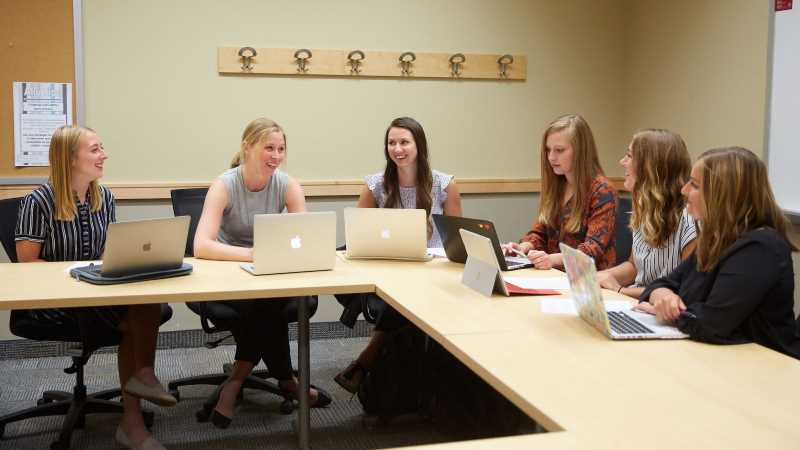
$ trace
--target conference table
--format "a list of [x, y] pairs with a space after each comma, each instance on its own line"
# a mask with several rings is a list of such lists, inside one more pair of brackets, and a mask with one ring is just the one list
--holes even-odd
[[[628, 448], [765, 449], [800, 448], [800, 362], [756, 344], [717, 346], [688, 341], [611, 341], [575, 315], [543, 313], [540, 296], [486, 297], [460, 283], [463, 266], [438, 257], [429, 262], [353, 261], [338, 257], [333, 271], [253, 276], [240, 269], [239, 263], [186, 259], [195, 268], [190, 276], [111, 286], [97, 286], [73, 280], [64, 271], [70, 263], [0, 264], [0, 309], [13, 309], [222, 300], [365, 292], [375, 292], [544, 428], [545, 433], [422, 446], [429, 449], [471, 448], [624, 449]], [[301, 309], [298, 325], [298, 367], [301, 386], [298, 413], [298, 444], [303, 449], [310, 447], [310, 414], [307, 395], [310, 365], [307, 315]], [[560, 276], [560, 271], [516, 270], [513, 276], [536, 277]], [[612, 291], [604, 291], [605, 299], [625, 299]]]

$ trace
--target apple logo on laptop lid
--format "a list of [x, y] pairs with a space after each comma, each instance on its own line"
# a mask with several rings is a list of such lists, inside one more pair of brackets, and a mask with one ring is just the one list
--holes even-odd
[[385, 239], [389, 239], [391, 238], [391, 234], [389, 229], [382, 229], [381, 232], [381, 238]]
[[290, 240], [290, 244], [293, 249], [297, 249], [301, 248], [302, 244], [301, 243], [301, 239], [298, 234], [295, 237]]

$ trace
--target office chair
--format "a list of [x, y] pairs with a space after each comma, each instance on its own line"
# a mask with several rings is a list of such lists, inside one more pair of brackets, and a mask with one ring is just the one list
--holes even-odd
[[[208, 334], [228, 332], [223, 338], [209, 341], [204, 345], [209, 349], [217, 347], [224, 341], [232, 337], [231, 332], [240, 320], [239, 313], [224, 302], [211, 301], [207, 302], [186, 302], [187, 307], [200, 316], [202, 329]], [[193, 256], [193, 241], [208, 188], [192, 188], [190, 189], [176, 189], [171, 191], [174, 216], [187, 215], [191, 216], [190, 227], [185, 256]], [[196, 414], [197, 422], [207, 422], [216, 404], [222, 385], [227, 379], [232, 369], [232, 364], [228, 363], [223, 365], [222, 373], [211, 374], [184, 378], [168, 383], [168, 389], [175, 398], [180, 399], [178, 387], [194, 385], [212, 385], [216, 387], [212, 395], [207, 398], [202, 407]], [[293, 413], [295, 405], [292, 397], [283, 392], [276, 382], [270, 380], [271, 376], [268, 370], [254, 370], [244, 383], [238, 399], [243, 399], [244, 388], [269, 392], [283, 398], [280, 409], [283, 414]], [[297, 310], [295, 302], [290, 302], [286, 311], [290, 322], [297, 322]], [[315, 296], [308, 299], [309, 316], [314, 316], [318, 302]]]
[[626, 198], [620, 197], [618, 203], [616, 211], [615, 228], [615, 239], [616, 259], [615, 266], [628, 260], [632, 251], [632, 233], [629, 227], [630, 217], [632, 209], [632, 202], [630, 198]]
[[[79, 342], [77, 346], [68, 349], [66, 353], [72, 358], [72, 364], [63, 371], [68, 374], [75, 374], [76, 381], [72, 392], [58, 391], [45, 391], [35, 406], [0, 417], [0, 438], [2, 438], [7, 424], [30, 418], [57, 415], [66, 415], [57, 441], [51, 444], [52, 450], [65, 450], [69, 448], [73, 430], [84, 428], [86, 414], [103, 413], [123, 413], [122, 402], [110, 400], [121, 396], [121, 389], [117, 388], [88, 394], [84, 379], [84, 367], [95, 350], [105, 346], [114, 346], [119, 344], [121, 337], [120, 333], [107, 330], [100, 332], [79, 314], [77, 326], [65, 325], [54, 327], [50, 324], [37, 321], [25, 310], [11, 310], [9, 325], [10, 330], [14, 335], [28, 339], [65, 342]], [[15, 246], [14, 232], [19, 206], [22, 198], [0, 200], [0, 240], [12, 264], [18, 261]], [[167, 305], [162, 305], [161, 316], [162, 324], [171, 318], [173, 310]], [[142, 414], [147, 428], [151, 427], [154, 419], [153, 411], [143, 410]]]

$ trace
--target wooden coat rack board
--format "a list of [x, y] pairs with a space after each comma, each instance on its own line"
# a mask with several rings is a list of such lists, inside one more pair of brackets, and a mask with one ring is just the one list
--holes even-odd
[[379, 77], [419, 79], [471, 79], [526, 80], [527, 57], [523, 55], [456, 53], [430, 53], [319, 49], [285, 49], [242, 47], [220, 47], [218, 51], [218, 73], [246, 75], [256, 74], [306, 76]]

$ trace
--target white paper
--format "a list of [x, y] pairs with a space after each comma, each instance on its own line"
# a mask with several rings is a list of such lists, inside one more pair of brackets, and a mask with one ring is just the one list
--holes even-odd
[[441, 257], [446, 258], [447, 256], [445, 252], [444, 248], [441, 248], [436, 247], [432, 248], [428, 248], [427, 250], [428, 254], [429, 254], [435, 257]]
[[13, 82], [13, 107], [15, 155], [15, 166], [47, 166], [49, 146], [53, 132], [60, 126], [72, 124], [72, 83], [65, 83]]
[[503, 275], [505, 281], [521, 288], [530, 289], [544, 289], [569, 290], [569, 283], [566, 276], [548, 277], [511, 277]]
[[541, 311], [546, 314], [553, 314], [576, 315], [578, 314], [574, 301], [570, 298], [561, 298], [545, 297], [540, 300]]
[[80, 261], [75, 263], [71, 265], [65, 269], [64, 270], [65, 273], [69, 273], [72, 269], [87, 266], [91, 264], [98, 265], [102, 264], [102, 260], [96, 260], [92, 261]]

